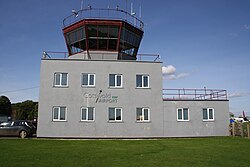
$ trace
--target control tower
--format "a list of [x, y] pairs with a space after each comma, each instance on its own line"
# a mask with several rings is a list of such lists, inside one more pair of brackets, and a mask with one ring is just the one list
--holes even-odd
[[63, 20], [63, 31], [66, 43], [70, 58], [97, 59], [105, 59], [128, 60], [137, 60], [137, 54], [141, 40], [143, 36], [143, 22], [132, 14], [131, 14], [126, 11], [118, 9], [96, 9], [89, 6], [88, 8], [75, 12], [71, 15]]
[[[143, 36], [143, 22], [132, 14], [118, 8], [112, 9], [97, 9], [90, 6], [88, 8], [75, 12], [63, 20], [63, 32], [68, 52], [45, 52], [41, 61], [40, 86], [38, 117], [37, 137], [60, 138], [144, 138], [177, 137], [220, 136], [226, 136], [228, 133], [228, 100], [221, 97], [227, 97], [225, 91], [209, 90], [205, 89], [205, 94], [199, 93], [200, 90], [185, 89], [163, 90], [162, 87], [162, 62], [158, 61], [159, 55], [141, 55], [137, 53]], [[65, 53], [65, 58], [54, 58], [50, 53]], [[184, 97], [194, 95], [194, 98], [184, 99]]]

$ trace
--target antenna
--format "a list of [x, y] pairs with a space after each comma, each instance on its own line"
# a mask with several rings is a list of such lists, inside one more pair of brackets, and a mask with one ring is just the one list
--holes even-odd
[[139, 17], [141, 21], [142, 15], [142, 8], [140, 4], [139, 11]]
[[131, 3], [131, 10], [130, 14], [132, 15], [133, 11], [133, 3]]
[[127, 11], [128, 13], [127, 8], [127, 0], [126, 1], [126, 6], [125, 4], [126, 8], [126, 21], [127, 19]]
[[84, 0], [81, 0], [81, 11], [84, 7]]
[[133, 3], [131, 3], [131, 14], [132, 16], [137, 14], [134, 12], [133, 11]]

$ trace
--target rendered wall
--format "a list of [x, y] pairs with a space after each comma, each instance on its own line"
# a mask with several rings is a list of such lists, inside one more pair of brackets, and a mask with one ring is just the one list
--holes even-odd
[[[229, 122], [229, 101], [164, 101], [164, 136], [171, 137], [190, 137], [213, 136], [228, 136], [229, 134], [228, 128]], [[177, 121], [177, 108], [189, 108], [189, 121], [185, 122]], [[202, 114], [203, 108], [214, 108], [214, 121], [203, 121], [203, 116]]]
[[[128, 137], [158, 137], [163, 135], [163, 112], [162, 89], [162, 82], [161, 63], [128, 61], [110, 61], [62, 59], [61, 60], [51, 59], [43, 59], [41, 63], [39, 108], [38, 117], [38, 126], [37, 137], [56, 137], [93, 138]], [[67, 122], [56, 122], [52, 121], [52, 110], [53, 106], [67, 106]], [[102, 94], [110, 94], [118, 97], [117, 103], [96, 103], [96, 98], [86, 98], [85, 94], [98, 94], [102, 89]], [[68, 73], [68, 88], [61, 88], [53, 87], [54, 73], [56, 72], [64, 72]], [[91, 107], [95, 107], [95, 122], [80, 122], [80, 107]], [[112, 123], [108, 122], [108, 107], [122, 107], [122, 117], [123, 122], [119, 123], [118, 122]], [[96, 73], [96, 86], [93, 88], [85, 88], [81, 86], [81, 73]], [[136, 107], [146, 107], [150, 108], [150, 122], [140, 123], [136, 122]], [[149, 74], [150, 89], [140, 89], [136, 88], [136, 74]], [[109, 74], [123, 74], [123, 88], [109, 88]]]

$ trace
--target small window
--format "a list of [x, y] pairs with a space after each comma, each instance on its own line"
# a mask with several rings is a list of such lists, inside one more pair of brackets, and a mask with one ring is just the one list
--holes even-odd
[[136, 87], [139, 88], [149, 88], [149, 75], [136, 75]]
[[82, 107], [81, 110], [81, 121], [94, 121], [94, 117], [95, 111], [94, 107]]
[[149, 108], [136, 108], [136, 118], [137, 122], [143, 122], [150, 121], [150, 117], [148, 116], [150, 116], [150, 112]]
[[110, 74], [109, 77], [109, 87], [120, 88], [122, 87], [122, 75], [120, 74]]
[[66, 73], [55, 73], [54, 76], [54, 86], [59, 87], [64, 87], [68, 86], [68, 74]]
[[53, 121], [66, 121], [66, 107], [53, 107]]
[[214, 121], [214, 109], [212, 108], [203, 108], [203, 121]]
[[95, 74], [88, 74], [84, 73], [86, 74], [82, 74], [82, 86], [90, 87], [94, 87], [95, 85]]
[[121, 122], [122, 120], [122, 108], [109, 108], [108, 113], [109, 111], [109, 121], [112, 122]]
[[178, 108], [177, 111], [177, 120], [180, 121], [189, 121], [189, 109], [187, 108]]

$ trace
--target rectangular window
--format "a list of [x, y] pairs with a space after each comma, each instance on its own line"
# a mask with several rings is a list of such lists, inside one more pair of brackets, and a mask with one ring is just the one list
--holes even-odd
[[212, 108], [203, 108], [203, 121], [214, 121], [214, 109]]
[[178, 108], [177, 111], [177, 121], [189, 121], [189, 109], [187, 108]]
[[68, 86], [68, 73], [55, 73], [54, 76], [54, 86], [59, 87], [64, 87]]
[[94, 87], [95, 85], [95, 74], [89, 74], [85, 73], [83, 74], [82, 75], [82, 86]]
[[136, 87], [139, 88], [149, 88], [149, 75], [136, 75]]
[[53, 121], [66, 121], [66, 111], [67, 113], [66, 107], [53, 107]]
[[110, 74], [109, 77], [109, 85], [110, 87], [121, 88], [122, 86], [122, 75], [120, 74]]
[[95, 110], [94, 107], [82, 107], [81, 110], [81, 121], [94, 121]]
[[136, 108], [136, 120], [139, 122], [146, 122], [150, 121], [150, 112], [149, 108]]
[[115, 108], [111, 107], [113, 108], [109, 108], [108, 112], [109, 112], [108, 116], [109, 114], [109, 121], [112, 122], [117, 122], [115, 121], [120, 122], [122, 121], [122, 108]]

